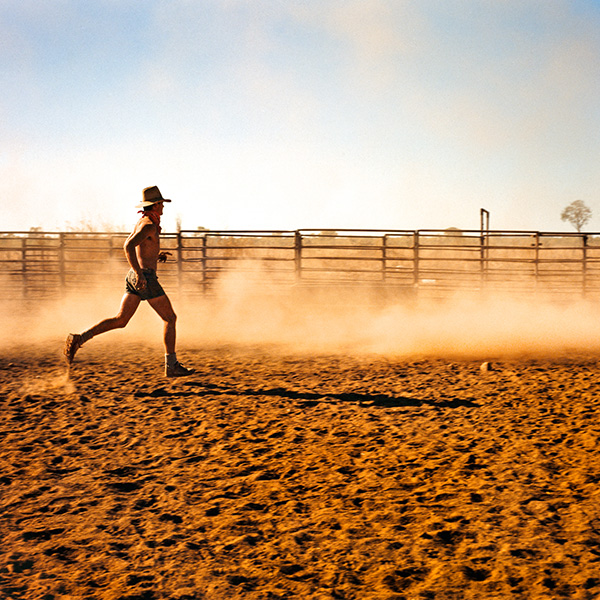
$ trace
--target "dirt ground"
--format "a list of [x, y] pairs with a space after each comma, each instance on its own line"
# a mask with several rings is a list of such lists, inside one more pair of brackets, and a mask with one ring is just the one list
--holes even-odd
[[482, 372], [480, 360], [398, 359], [384, 355], [308, 354], [268, 346], [228, 345], [181, 348], [180, 359], [197, 370], [192, 377], [168, 381], [163, 376], [160, 348], [96, 340], [81, 350], [67, 381], [59, 339], [53, 345], [5, 348], [0, 354], [1, 449], [0, 454], [0, 598], [39, 600], [68, 599], [351, 600], [600, 598], [600, 355], [578, 355], [499, 362]]

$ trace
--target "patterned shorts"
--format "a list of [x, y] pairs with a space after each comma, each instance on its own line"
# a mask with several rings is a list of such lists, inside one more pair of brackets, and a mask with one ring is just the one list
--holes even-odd
[[128, 273], [126, 279], [126, 293], [139, 296], [141, 300], [147, 300], [159, 297], [165, 295], [165, 292], [158, 281], [157, 275], [155, 269], [143, 269], [142, 271], [147, 283], [146, 287], [142, 290], [135, 289], [136, 275], [135, 271], [132, 268]]

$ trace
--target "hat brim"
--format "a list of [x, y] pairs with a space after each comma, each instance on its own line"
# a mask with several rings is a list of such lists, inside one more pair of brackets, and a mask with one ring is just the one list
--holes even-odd
[[155, 199], [157, 200], [149, 201], [144, 201], [137, 205], [136, 204], [136, 208], [140, 208], [150, 206], [157, 203], [162, 202], [171, 202], [171, 200], [169, 199]]

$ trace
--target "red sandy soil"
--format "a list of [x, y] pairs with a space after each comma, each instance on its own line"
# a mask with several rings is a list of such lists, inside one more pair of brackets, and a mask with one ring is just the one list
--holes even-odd
[[183, 348], [179, 356], [198, 371], [187, 379], [167, 380], [162, 376], [161, 349], [94, 341], [79, 352], [67, 385], [58, 339], [55, 346], [4, 349], [0, 354], [1, 449], [0, 498], [0, 597], [20, 599], [171, 599], [246, 600], [305, 599], [595, 599], [600, 597], [600, 431], [599, 356], [576, 356], [501, 362], [491, 372], [481, 372], [480, 361], [410, 360], [379, 356], [309, 355], [263, 347]]

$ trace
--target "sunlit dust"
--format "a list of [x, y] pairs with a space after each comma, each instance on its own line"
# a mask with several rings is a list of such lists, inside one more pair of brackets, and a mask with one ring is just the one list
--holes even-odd
[[[206, 296], [180, 297], [175, 292], [170, 295], [178, 317], [178, 348], [211, 344], [267, 344], [303, 352], [352, 353], [378, 353], [398, 357], [423, 356], [479, 358], [558, 354], [571, 351], [600, 352], [600, 317], [597, 305], [582, 300], [567, 304], [553, 304], [532, 298], [516, 299], [506, 296], [468, 297], [457, 294], [442, 301], [410, 299], [383, 300], [374, 289], [317, 289], [300, 286], [285, 287], [268, 284], [268, 274], [233, 271], [222, 276]], [[115, 289], [113, 293], [97, 295], [90, 302], [90, 294], [75, 295], [50, 302], [40, 302], [23, 309], [15, 302], [5, 302], [2, 308], [2, 345], [6, 347], [21, 342], [24, 338], [48, 341], [62, 339], [70, 332], [81, 332], [105, 317], [116, 314], [122, 290]], [[126, 329], [103, 334], [102, 339], [142, 341], [160, 346], [162, 342], [162, 327], [159, 317], [144, 302]]]

